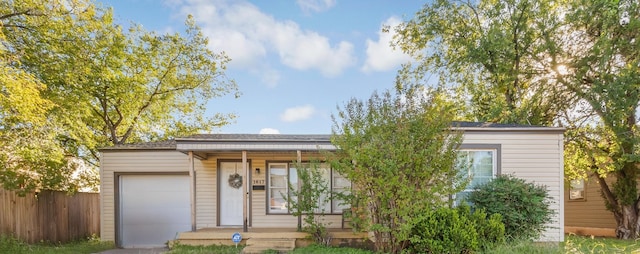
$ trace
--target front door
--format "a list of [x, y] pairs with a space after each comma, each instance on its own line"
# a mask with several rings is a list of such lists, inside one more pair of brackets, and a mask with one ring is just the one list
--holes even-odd
[[241, 162], [220, 162], [219, 179], [219, 196], [220, 226], [243, 226], [243, 186], [244, 170]]

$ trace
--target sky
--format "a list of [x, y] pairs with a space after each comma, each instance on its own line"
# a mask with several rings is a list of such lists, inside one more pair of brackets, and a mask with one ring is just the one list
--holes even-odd
[[393, 26], [410, 19], [423, 5], [425, 1], [407, 0], [233, 0], [96, 0], [102, 5], [113, 8], [116, 22], [127, 25], [133, 22], [142, 25], [145, 29], [162, 33], [184, 32], [184, 22], [188, 14], [193, 15], [198, 25], [209, 39], [209, 47], [215, 52], [223, 52], [232, 59], [225, 72], [227, 78], [235, 80], [242, 95], [236, 99], [232, 95], [212, 99], [207, 105], [207, 114], [232, 113], [237, 116], [231, 124], [212, 131], [216, 133], [282, 134], [330, 134], [333, 122], [330, 118], [352, 98], [367, 100], [373, 92], [393, 88], [396, 74], [401, 65], [412, 59], [389, 45], [394, 33], [382, 33], [383, 25]]

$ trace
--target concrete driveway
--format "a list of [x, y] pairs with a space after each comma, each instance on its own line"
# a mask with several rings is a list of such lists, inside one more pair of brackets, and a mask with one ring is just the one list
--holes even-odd
[[114, 249], [101, 252], [97, 253], [98, 254], [160, 254], [165, 253], [169, 251], [168, 248], [132, 248], [130, 249]]

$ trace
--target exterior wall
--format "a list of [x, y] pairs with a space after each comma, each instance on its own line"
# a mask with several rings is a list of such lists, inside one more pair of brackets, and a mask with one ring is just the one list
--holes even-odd
[[[546, 185], [553, 200], [550, 206], [556, 213], [540, 241], [564, 241], [564, 217], [563, 136], [560, 132], [486, 131], [467, 131], [464, 135], [464, 144], [475, 144], [500, 145], [500, 174], [511, 174], [538, 184]], [[101, 177], [101, 239], [115, 242], [115, 181], [114, 177], [116, 172], [146, 173], [189, 172], [189, 160], [186, 154], [173, 150], [155, 150], [151, 151], [133, 150], [107, 150], [102, 152], [100, 173]], [[248, 151], [247, 156], [250, 174], [248, 187], [250, 196], [249, 219], [250, 228], [296, 228], [298, 219], [292, 215], [280, 214], [267, 214], [267, 190], [252, 190], [252, 183], [266, 186], [267, 162], [291, 162], [296, 160], [297, 152], [254, 152]], [[193, 159], [196, 178], [196, 228], [209, 228], [218, 226], [217, 166], [220, 161], [242, 161], [242, 152], [209, 153], [206, 159]], [[329, 224], [329, 228], [340, 228], [342, 215], [328, 215], [325, 219]], [[320, 154], [302, 152], [302, 161], [321, 158]], [[588, 199], [598, 195], [586, 194]], [[256, 168], [260, 168], [260, 173], [256, 173]]]
[[550, 207], [554, 212], [553, 219], [547, 224], [548, 228], [539, 241], [549, 241], [553, 242], [564, 241], [564, 186], [563, 145], [563, 134], [555, 132], [526, 132], [522, 131], [514, 132], [481, 132], [467, 131], [464, 135], [464, 139], [463, 144], [501, 144], [501, 168], [499, 169], [501, 174], [510, 174], [528, 181], [547, 186], [549, 194], [552, 199]]
[[[605, 228], [616, 229], [616, 223], [613, 214], [605, 208], [604, 201], [600, 193], [600, 186], [596, 177], [591, 177], [585, 181], [585, 200], [569, 200], [569, 186], [567, 186], [564, 196], [565, 196], [565, 226], [574, 227]], [[607, 179], [609, 183], [613, 182], [613, 179]]]
[[206, 228], [215, 227], [217, 222], [217, 165], [215, 160], [201, 160], [194, 158], [194, 166], [196, 178], [196, 228]]
[[115, 241], [115, 218], [116, 214], [115, 207], [115, 174], [116, 172], [145, 173], [174, 172], [188, 172], [188, 158], [185, 154], [175, 151], [162, 150], [152, 151], [127, 150], [125, 151], [105, 151], [101, 153], [101, 165], [100, 169], [101, 185], [100, 199], [101, 215], [101, 223], [100, 236], [103, 241]]
[[[252, 184], [249, 185], [250, 200], [249, 221], [250, 227], [259, 228], [297, 228], [298, 218], [289, 214], [267, 214], [267, 190], [252, 190]], [[296, 152], [279, 152], [275, 153], [255, 152], [247, 152], [247, 159], [250, 165], [249, 167], [251, 172], [250, 183], [256, 182], [261, 183], [255, 185], [266, 185], [267, 167], [267, 162], [292, 162], [296, 160], [297, 156]], [[224, 153], [210, 154], [205, 162], [213, 165], [217, 165], [217, 161], [228, 161], [230, 160], [241, 161], [242, 155], [238, 151], [237, 153]], [[342, 215], [327, 215], [325, 219], [328, 224], [328, 228], [340, 228]], [[320, 158], [321, 155], [302, 152], [302, 161]], [[197, 195], [208, 195], [202, 199], [212, 200], [216, 200], [218, 195], [214, 192], [208, 192], [205, 194], [199, 191]], [[256, 173], [256, 168], [260, 168], [260, 173]], [[206, 227], [208, 226], [200, 225], [200, 220], [198, 227]], [[211, 169], [215, 172], [218, 170]]]

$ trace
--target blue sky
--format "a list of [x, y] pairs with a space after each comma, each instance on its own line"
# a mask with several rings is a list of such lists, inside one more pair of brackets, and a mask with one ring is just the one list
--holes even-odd
[[134, 21], [149, 30], [160, 32], [180, 32], [184, 30], [184, 19], [191, 13], [210, 41], [209, 47], [216, 52], [223, 51], [232, 59], [225, 74], [237, 82], [242, 95], [238, 100], [231, 96], [214, 99], [208, 103], [208, 113], [235, 113], [237, 117], [232, 124], [214, 131], [224, 133], [330, 134], [332, 125], [331, 116], [351, 98], [368, 99], [372, 92], [392, 88], [396, 73], [402, 63], [406, 63], [411, 58], [397, 51], [393, 51], [389, 45], [390, 34], [380, 32], [383, 25], [394, 25], [401, 21], [410, 19], [423, 5], [424, 1], [360, 0], [255, 0], [97, 0], [100, 4], [113, 7], [116, 22], [127, 24]]

